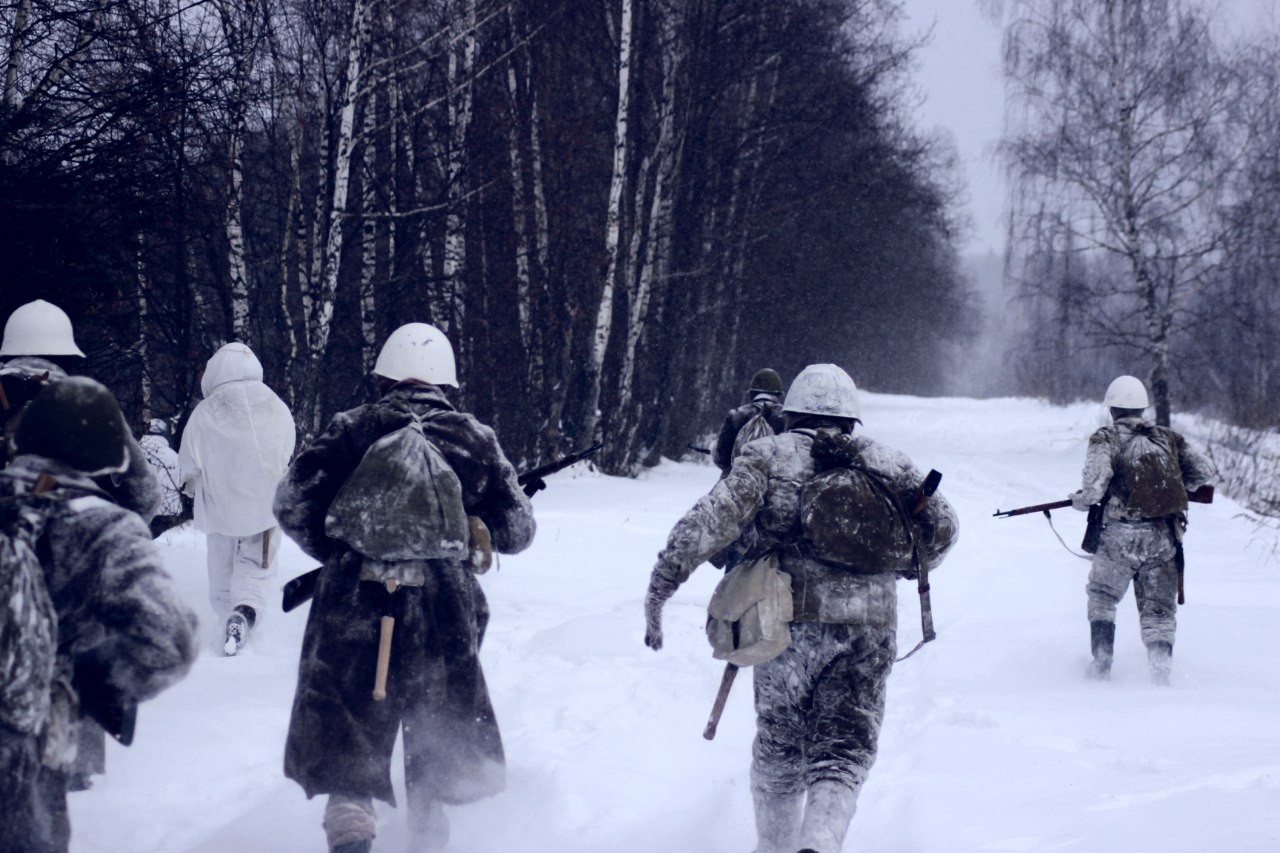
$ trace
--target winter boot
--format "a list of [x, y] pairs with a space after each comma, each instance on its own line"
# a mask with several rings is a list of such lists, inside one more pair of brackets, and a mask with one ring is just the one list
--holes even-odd
[[225, 628], [223, 652], [225, 656], [234, 656], [242, 649], [248, 638], [249, 633], [256, 620], [256, 613], [253, 608], [246, 605], [238, 605], [233, 611], [226, 624]]
[[800, 834], [801, 849], [821, 853], [840, 853], [848, 827], [855, 813], [860, 786], [856, 787], [830, 780], [821, 780], [811, 785], [808, 792]]
[[372, 841], [366, 839], [342, 844], [336, 847], [332, 848], [331, 853], [371, 853], [372, 847]]
[[1156, 641], [1147, 645], [1152, 682], [1159, 686], [1170, 686], [1171, 664], [1172, 644], [1168, 642]]
[[1086, 671], [1087, 678], [1097, 680], [1109, 680], [1114, 648], [1115, 622], [1094, 621], [1090, 623], [1091, 631], [1091, 644], [1093, 659]]
[[752, 790], [758, 842], [754, 853], [793, 853], [798, 839], [804, 804], [804, 792], [782, 794]]
[[432, 801], [420, 806], [410, 804], [409, 823], [414, 839], [409, 847], [413, 850], [430, 851], [442, 850], [447, 844], [450, 836], [450, 827], [441, 802]]
[[326, 805], [323, 821], [330, 853], [370, 853], [373, 840], [376, 836], [376, 818], [371, 799], [331, 794]]

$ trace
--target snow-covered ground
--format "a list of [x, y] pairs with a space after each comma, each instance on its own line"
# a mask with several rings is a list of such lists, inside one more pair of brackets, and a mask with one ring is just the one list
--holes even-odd
[[[941, 489], [961, 515], [961, 540], [933, 580], [933, 603], [938, 639], [894, 670], [879, 754], [846, 843], [846, 851], [1045, 851], [1189, 853], [1280, 850], [1280, 571], [1271, 548], [1229, 499], [1193, 507], [1186, 545], [1188, 569], [1171, 689], [1149, 684], [1131, 592], [1120, 610], [1113, 681], [1093, 684], [1082, 677], [1089, 656], [1084, 587], [1087, 565], [1058, 545], [1042, 516], [993, 519], [994, 510], [1060, 499], [1077, 486], [1087, 435], [1103, 421], [1100, 404], [1053, 407], [1031, 400], [926, 399], [867, 394], [862, 402], [867, 432], [945, 474]], [[748, 853], [755, 843], [747, 775], [753, 723], [749, 677], [740, 677], [714, 742], [700, 737], [722, 672], [702, 634], [705, 606], [720, 573], [704, 565], [666, 607], [666, 648], [655, 654], [643, 646], [642, 601], [653, 560], [676, 518], [717, 480], [707, 464], [665, 463], [636, 481], [565, 471], [534, 499], [540, 529], [534, 546], [481, 579], [494, 611], [483, 657], [507, 752], [510, 784], [501, 797], [449, 811], [456, 853], [684, 853]], [[134, 746], [108, 745], [108, 772], [87, 792], [70, 795], [76, 853], [287, 853], [324, 850], [320, 799], [310, 801], [282, 773], [282, 751], [306, 611], [271, 615], [240, 658], [223, 658], [207, 606], [203, 536], [184, 528], [161, 538], [166, 561], [204, 622], [204, 651], [187, 679], [141, 709]], [[408, 850], [403, 812], [379, 803], [379, 851]], [[901, 583], [899, 649], [914, 646], [921, 630], [914, 584]], [[1055, 512], [1057, 528], [1074, 548], [1083, 532], [1083, 514]], [[311, 567], [307, 558], [286, 542], [281, 581]]]

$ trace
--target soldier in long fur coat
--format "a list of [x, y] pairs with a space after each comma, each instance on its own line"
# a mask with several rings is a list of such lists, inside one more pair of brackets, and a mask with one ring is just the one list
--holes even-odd
[[[441, 804], [465, 804], [500, 792], [506, 783], [502, 743], [478, 655], [489, 615], [483, 592], [466, 559], [408, 560], [394, 565], [404, 584], [391, 593], [376, 579], [380, 567], [325, 532], [326, 514], [340, 489], [374, 442], [421, 416], [426, 437], [437, 446], [461, 482], [465, 512], [484, 521], [496, 552], [517, 554], [531, 543], [535, 529], [532, 508], [492, 429], [452, 406], [439, 385], [456, 385], [452, 351], [442, 333], [427, 324], [410, 324], [391, 334], [374, 368], [383, 394], [378, 401], [336, 415], [325, 432], [296, 457], [278, 490], [274, 509], [282, 528], [310, 555], [323, 563], [305, 632], [298, 681], [286, 745], [285, 772], [311, 796], [329, 794], [325, 824], [331, 851], [368, 851], [376, 830], [372, 799], [395, 804], [389, 765], [398, 730], [403, 727], [410, 826], [426, 848], [444, 846], [448, 831]], [[395, 617], [386, 700], [373, 699], [380, 619], [386, 613]]]
[[[178, 596], [147, 527], [136, 514], [115, 504], [90, 477], [125, 467], [127, 428], [111, 393], [93, 380], [71, 377], [49, 385], [26, 408], [14, 439], [18, 455], [0, 475], [0, 500], [30, 493], [43, 474], [52, 480], [51, 503], [36, 550], [56, 616], [57, 647], [52, 696], [40, 702], [49, 708], [33, 731], [24, 732], [0, 723], [0, 813], [5, 814], [0, 851], [20, 850], [29, 853], [67, 851], [70, 834], [66, 797], [82, 713], [125, 720], [131, 708], [182, 678], [196, 656], [196, 617]], [[20, 636], [33, 641], [40, 632], [27, 627]]]

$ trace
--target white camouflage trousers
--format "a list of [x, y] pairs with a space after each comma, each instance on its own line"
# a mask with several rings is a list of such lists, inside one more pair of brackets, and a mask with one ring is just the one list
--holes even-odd
[[1177, 586], [1176, 543], [1167, 523], [1163, 519], [1133, 523], [1110, 523], [1103, 531], [1097, 552], [1094, 556], [1086, 589], [1088, 597], [1088, 617], [1091, 622], [1115, 622], [1117, 605], [1133, 582], [1143, 642], [1147, 645], [1157, 642], [1173, 643], [1176, 629]]
[[[245, 605], [252, 607], [261, 621], [268, 609], [267, 596], [275, 591], [276, 561], [282, 535], [278, 527], [252, 536], [237, 537], [214, 533], [207, 533], [207, 562], [210, 604], [219, 618], [225, 620], [236, 606]], [[266, 557], [267, 568], [264, 568], [264, 536], [269, 533]]]
[[757, 731], [753, 746], [752, 783], [755, 790], [782, 795], [806, 791], [813, 783], [824, 780], [839, 782], [857, 791], [876, 759], [878, 737], [885, 709], [886, 683], [897, 651], [894, 627], [806, 622], [791, 623], [792, 645], [777, 658], [753, 667]]

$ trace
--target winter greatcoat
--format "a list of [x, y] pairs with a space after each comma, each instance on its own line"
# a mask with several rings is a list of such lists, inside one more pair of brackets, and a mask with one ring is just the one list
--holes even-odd
[[[1104, 501], [1103, 527], [1086, 587], [1089, 622], [1115, 623], [1117, 605], [1132, 581], [1134, 587], [1142, 637], [1146, 646], [1159, 642], [1173, 644], [1175, 636], [1178, 580], [1177, 553], [1183, 519], [1143, 519], [1126, 510], [1124, 500], [1111, 488], [1114, 476], [1122, 463], [1123, 449], [1143, 425], [1141, 417], [1120, 418], [1094, 432], [1090, 439], [1082, 476], [1082, 489], [1070, 497], [1078, 510]], [[1179, 433], [1167, 428], [1154, 427], [1177, 459], [1184, 488], [1190, 492], [1212, 480], [1214, 467], [1207, 458], [1190, 447]]]
[[150, 698], [183, 676], [196, 656], [195, 617], [177, 595], [147, 528], [134, 513], [109, 502], [92, 480], [61, 463], [36, 455], [19, 456], [0, 476], [0, 496], [26, 492], [41, 473], [53, 474], [60, 486], [54, 493], [67, 501], [49, 516], [37, 551], [58, 620], [57, 679], [75, 691], [56, 689], [54, 706], [41, 737], [24, 736], [0, 726], [0, 811], [5, 814], [0, 850], [66, 851], [70, 831], [66, 809], [67, 776], [72, 757], [53, 745], [75, 742], [78, 714], [92, 705], [126, 706]]
[[[654, 570], [655, 581], [662, 585], [681, 584], [699, 564], [754, 526], [758, 539], [754, 554], [773, 548], [779, 556], [781, 569], [791, 577], [795, 618], [790, 647], [776, 658], [754, 667], [757, 735], [753, 750], [752, 781], [756, 790], [776, 794], [796, 793], [821, 780], [834, 780], [856, 790], [873, 763], [884, 708], [885, 686], [895, 655], [897, 573], [860, 574], [817, 560], [806, 553], [800, 519], [800, 488], [815, 475], [812, 432], [792, 431], [748, 443], [726, 476], [676, 523]], [[924, 478], [905, 456], [859, 434], [838, 439], [907, 506]], [[921, 561], [930, 569], [936, 568], [956, 539], [957, 518], [942, 494], [934, 494], [916, 522]], [[909, 561], [896, 570], [906, 575], [913, 569]]]
[[[336, 415], [325, 432], [297, 456], [277, 491], [274, 510], [282, 528], [312, 557], [323, 562], [304, 637], [298, 682], [285, 750], [285, 772], [308, 793], [371, 797], [394, 803], [389, 764], [398, 729], [403, 723], [407, 785], [412, 809], [434, 802], [465, 803], [498, 793], [505, 786], [505, 764], [500, 736], [478, 655], [488, 618], [487, 603], [475, 576], [462, 560], [413, 561], [425, 577], [423, 586], [402, 586], [390, 595], [380, 583], [360, 579], [365, 560], [342, 542], [325, 535], [325, 513], [345, 481], [375, 440], [411, 422], [411, 412], [423, 417], [423, 432], [435, 443], [460, 480], [465, 511], [486, 523], [497, 552], [515, 554], [530, 545], [535, 529], [532, 508], [492, 430], [468, 414], [456, 411], [436, 387], [401, 383], [376, 402]], [[386, 700], [372, 699], [380, 620], [385, 611], [396, 616]]]
[[712, 462], [726, 474], [733, 463], [732, 453], [737, 435], [750, 419], [762, 411], [777, 435], [785, 431], [785, 422], [778, 395], [766, 392], [757, 392], [751, 401], [730, 411], [726, 417], [712, 453]]

